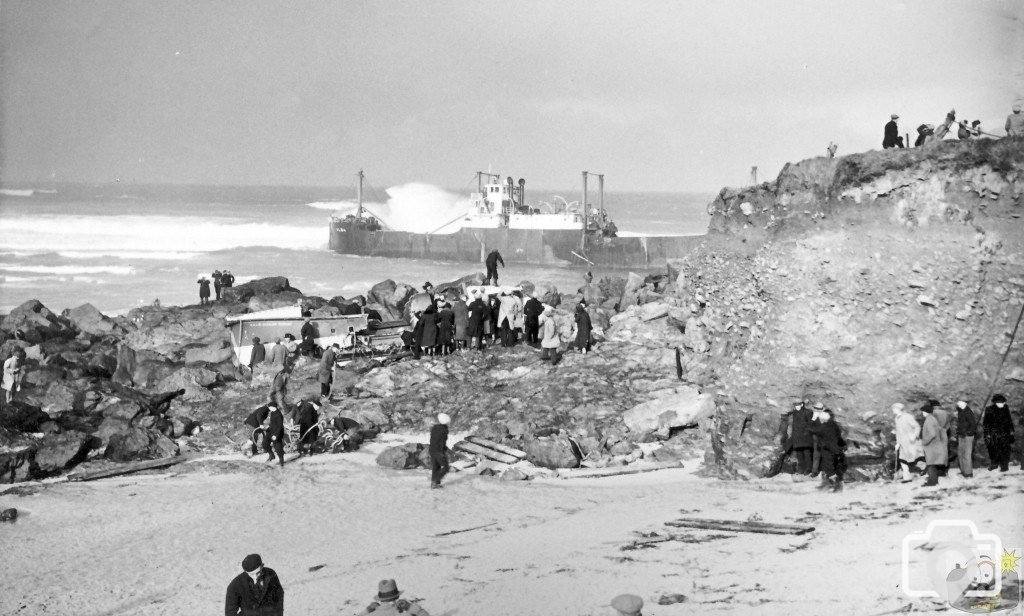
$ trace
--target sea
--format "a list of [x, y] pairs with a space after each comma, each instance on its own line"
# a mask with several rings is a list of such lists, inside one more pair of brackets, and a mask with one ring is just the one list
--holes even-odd
[[[327, 249], [329, 217], [356, 211], [356, 187], [325, 187], [138, 185], [116, 183], [31, 186], [8, 185], [0, 188], [0, 313], [5, 314], [27, 300], [37, 299], [54, 312], [88, 303], [111, 316], [157, 301], [166, 306], [198, 303], [198, 277], [229, 269], [238, 283], [269, 276], [284, 276], [305, 295], [352, 297], [364, 293], [385, 278], [418, 286], [449, 281], [484, 269], [481, 263], [363, 257], [337, 254]], [[604, 205], [622, 235], [699, 235], [707, 232], [707, 206], [715, 195], [703, 193], [606, 192]], [[432, 233], [467, 209], [470, 191], [452, 190], [415, 182], [364, 192], [364, 204], [391, 228]], [[509, 263], [500, 273], [503, 284], [526, 280], [552, 283], [563, 292], [578, 289], [587, 268], [539, 266]], [[527, 189], [527, 204], [557, 204], [579, 200], [579, 195]], [[592, 268], [595, 279], [625, 272]], [[595, 206], [597, 197], [591, 193], [590, 203]]]

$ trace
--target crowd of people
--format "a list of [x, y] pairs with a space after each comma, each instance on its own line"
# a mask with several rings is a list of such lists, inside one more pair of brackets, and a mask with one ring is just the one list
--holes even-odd
[[[918, 135], [913, 145], [918, 147], [943, 140], [956, 125], [956, 137], [960, 140], [976, 139], [996, 136], [983, 131], [981, 127], [981, 121], [976, 119], [969, 123], [965, 118], [957, 124], [956, 117], [956, 110], [952, 109], [948, 112], [944, 121], [937, 126], [933, 124], [922, 124], [917, 127]], [[885, 125], [882, 145], [883, 149], [907, 147], [903, 136], [901, 136], [897, 122], [901, 117], [897, 114], [891, 114], [889, 122]], [[1007, 137], [1017, 137], [1024, 136], [1024, 115], [1021, 104], [1015, 104], [1012, 109], [1012, 113], [1008, 116], [1004, 128]]]
[[199, 286], [199, 291], [200, 305], [207, 305], [211, 303], [211, 278], [212, 280], [212, 285], [215, 295], [215, 301], [219, 301], [221, 298], [222, 289], [233, 287], [235, 280], [234, 274], [227, 270], [221, 271], [216, 269], [209, 278], [201, 274], [197, 282]]

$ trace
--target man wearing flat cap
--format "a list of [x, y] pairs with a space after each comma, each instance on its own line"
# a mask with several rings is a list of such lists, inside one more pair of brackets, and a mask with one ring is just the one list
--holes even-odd
[[612, 599], [610, 606], [615, 610], [617, 615], [622, 616], [641, 616], [641, 612], [643, 605], [643, 600], [638, 596], [631, 594], [621, 594]]
[[883, 143], [882, 142], [883, 149], [896, 148], [894, 147], [904, 148], [904, 143], [902, 137], [900, 137], [896, 120], [900, 117], [896, 114], [892, 114], [889, 122], [885, 125]]
[[257, 554], [249, 554], [242, 562], [243, 571], [231, 581], [227, 589], [225, 601], [225, 616], [283, 616], [284, 590], [275, 571], [263, 565], [261, 557]]
[[398, 590], [395, 580], [387, 579], [379, 582], [377, 594], [374, 601], [358, 616], [366, 616], [370, 614], [377, 616], [386, 616], [402, 614], [409, 614], [413, 616], [429, 616], [428, 612], [415, 602], [411, 602], [400, 598], [402, 591]]

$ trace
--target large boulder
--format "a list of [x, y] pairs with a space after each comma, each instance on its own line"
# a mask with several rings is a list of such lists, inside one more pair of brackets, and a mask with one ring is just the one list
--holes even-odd
[[177, 455], [178, 445], [158, 431], [147, 428], [130, 427], [110, 437], [104, 453], [105, 458], [115, 461], [126, 461], [162, 458]]
[[37, 300], [29, 300], [12, 310], [0, 323], [0, 329], [14, 337], [32, 344], [55, 338], [70, 338], [76, 336], [76, 331], [70, 322], [65, 318], [57, 316]]
[[383, 467], [399, 470], [412, 469], [422, 466], [421, 459], [421, 454], [425, 447], [423, 444], [415, 443], [409, 443], [398, 446], [390, 447], [381, 452], [376, 459], [376, 463]]
[[114, 374], [110, 379], [118, 384], [129, 387], [133, 386], [134, 382], [134, 375], [136, 367], [136, 358], [134, 350], [126, 344], [120, 343], [117, 349], [117, 361]]
[[42, 396], [36, 399], [42, 411], [52, 416], [73, 410], [76, 394], [76, 390], [71, 387], [65, 382], [54, 382], [49, 385]]
[[634, 433], [641, 434], [656, 433], [660, 436], [667, 438], [671, 429], [694, 425], [699, 421], [710, 417], [716, 412], [713, 394], [704, 394], [692, 387], [680, 387], [663, 393], [652, 399], [637, 405], [625, 412], [622, 417], [624, 423]]
[[152, 351], [166, 357], [180, 356], [188, 345], [207, 345], [224, 341], [230, 342], [230, 335], [224, 324], [224, 319], [213, 314], [208, 310], [197, 308], [180, 309], [174, 308], [158, 309], [147, 308], [132, 310], [129, 314], [133, 321], [140, 325], [122, 339], [123, 343], [131, 347], [137, 355], [143, 351]]
[[9, 403], [5, 403], [0, 411], [0, 428], [15, 432], [39, 432], [41, 424], [51, 420], [51, 417], [37, 406], [27, 404], [18, 400], [15, 400]]
[[556, 307], [560, 304], [561, 300], [557, 287], [553, 284], [548, 282], [540, 282], [535, 285], [534, 294], [533, 296], [543, 303], [551, 306]]
[[222, 290], [222, 299], [227, 302], [245, 303], [255, 296], [267, 296], [281, 293], [287, 291], [298, 291], [291, 287], [287, 278], [278, 276], [259, 279]]
[[100, 336], [123, 332], [123, 329], [116, 322], [104, 315], [91, 304], [87, 303], [76, 308], [63, 310], [62, 315], [80, 330], [89, 334]]
[[579, 466], [580, 460], [568, 438], [555, 436], [553, 437], [531, 437], [524, 440], [522, 449], [527, 454], [526, 459], [536, 465], [551, 469], [566, 468], [575, 468]]
[[85, 433], [78, 431], [68, 431], [57, 434], [48, 434], [41, 440], [35, 455], [35, 466], [40, 475], [49, 475], [67, 469], [83, 461], [91, 449], [92, 437]]
[[304, 298], [300, 291], [291, 290], [277, 293], [262, 295], [255, 295], [250, 298], [247, 303], [248, 312], [257, 312], [291, 306], [302, 305]]
[[383, 367], [373, 369], [354, 385], [355, 390], [370, 396], [379, 397], [390, 397], [394, 395], [396, 381], [394, 371], [391, 367]]
[[233, 348], [228, 340], [220, 340], [210, 344], [185, 348], [184, 361], [188, 364], [200, 363], [217, 364], [230, 360], [234, 354]]
[[182, 400], [195, 402], [209, 400], [213, 396], [207, 389], [218, 382], [218, 373], [198, 365], [192, 365], [179, 369], [158, 382], [152, 389], [159, 392], [169, 392], [179, 390], [185, 390]]
[[619, 302], [619, 310], [624, 310], [632, 305], [636, 305], [639, 301], [640, 290], [644, 286], [645, 278], [634, 272], [629, 272], [622, 295]]
[[386, 321], [401, 319], [407, 302], [417, 291], [407, 284], [399, 284], [392, 280], [388, 279], [373, 286], [367, 295], [366, 301], [367, 305], [374, 304], [381, 317]]

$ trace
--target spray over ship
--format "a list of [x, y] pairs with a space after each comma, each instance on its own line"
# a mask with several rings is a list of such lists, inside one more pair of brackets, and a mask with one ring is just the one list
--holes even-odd
[[[703, 240], [703, 236], [641, 236], [619, 237], [616, 225], [609, 217], [604, 206], [604, 175], [582, 171], [582, 199], [578, 202], [542, 203], [532, 206], [525, 202], [525, 180], [508, 177], [503, 182], [499, 173], [477, 172], [477, 191], [471, 195], [467, 211], [427, 233], [392, 230], [383, 219], [363, 206], [363, 171], [358, 174], [358, 202], [355, 214], [331, 217], [329, 248], [343, 254], [395, 258], [412, 258], [450, 261], [481, 262], [491, 250], [498, 249], [506, 262], [548, 265], [623, 268], [661, 267], [669, 259], [682, 258]], [[592, 175], [598, 179], [598, 204], [593, 208], [588, 201], [588, 180]]]

